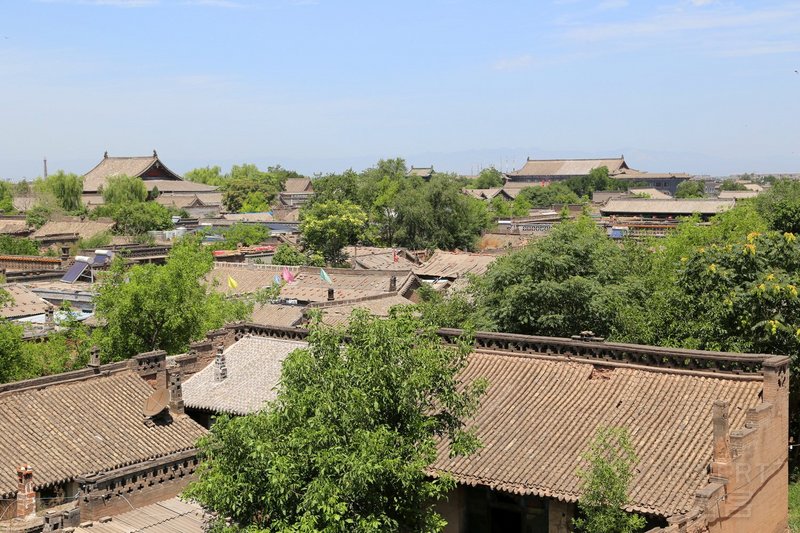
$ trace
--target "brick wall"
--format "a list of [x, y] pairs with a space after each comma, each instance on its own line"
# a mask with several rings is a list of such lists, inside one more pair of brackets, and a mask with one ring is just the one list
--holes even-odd
[[748, 411], [744, 428], [731, 429], [728, 425], [728, 405], [724, 402], [715, 402], [713, 418], [714, 446], [709, 485], [697, 492], [695, 510], [687, 515], [671, 518], [667, 528], [652, 529], [650, 533], [697, 533], [709, 531], [716, 533], [758, 532], [763, 533], [785, 533], [788, 529], [788, 400], [789, 374], [787, 357], [773, 357], [763, 362], [764, 389], [762, 403]]
[[198, 462], [196, 450], [188, 450], [176, 454], [93, 476], [87, 476], [79, 479], [82, 490], [79, 502], [81, 521], [96, 520], [105, 516], [113, 516], [137, 508], [178, 496], [194, 477]]

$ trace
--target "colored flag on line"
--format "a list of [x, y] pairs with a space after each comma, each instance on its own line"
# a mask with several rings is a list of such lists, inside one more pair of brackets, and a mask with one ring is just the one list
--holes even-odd
[[238, 284], [235, 279], [234, 279], [229, 275], [228, 274], [227, 281], [228, 287], [231, 289], [236, 289], [238, 286]]
[[281, 281], [281, 277], [277, 274], [276, 273], [273, 280], [275, 286], [276, 285], [280, 285]]
[[399, 261], [399, 257], [397, 251], [398, 250], [393, 249], [393, 262], [396, 263]]
[[326, 273], [324, 269], [320, 268], [320, 277], [321, 279], [329, 284], [332, 284], [332, 281], [328, 274]]
[[294, 276], [289, 270], [287, 267], [284, 267], [282, 273], [282, 277], [285, 281], [290, 283], [296, 280]]

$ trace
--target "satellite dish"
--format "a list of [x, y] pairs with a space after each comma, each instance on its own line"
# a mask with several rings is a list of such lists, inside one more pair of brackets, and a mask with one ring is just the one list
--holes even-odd
[[151, 418], [157, 415], [168, 407], [169, 397], [169, 391], [165, 388], [159, 388], [152, 393], [147, 399], [144, 404], [143, 413], [146, 418]]

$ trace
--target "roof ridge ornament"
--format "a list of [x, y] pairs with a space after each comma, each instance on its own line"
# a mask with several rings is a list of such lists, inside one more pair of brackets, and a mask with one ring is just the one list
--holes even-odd
[[156, 158], [158, 157], [157, 152], [154, 148], [153, 151], [153, 157], [157, 157]]

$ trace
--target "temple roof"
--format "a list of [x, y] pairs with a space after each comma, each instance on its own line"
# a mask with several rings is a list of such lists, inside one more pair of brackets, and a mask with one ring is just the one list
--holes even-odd
[[561, 177], [573, 176], [588, 175], [592, 169], [599, 168], [604, 166], [608, 168], [610, 175], [628, 167], [623, 157], [617, 158], [595, 159], [564, 159], [534, 160], [529, 158], [525, 164], [521, 169], [507, 173], [508, 177], [540, 176], [563, 176]]

